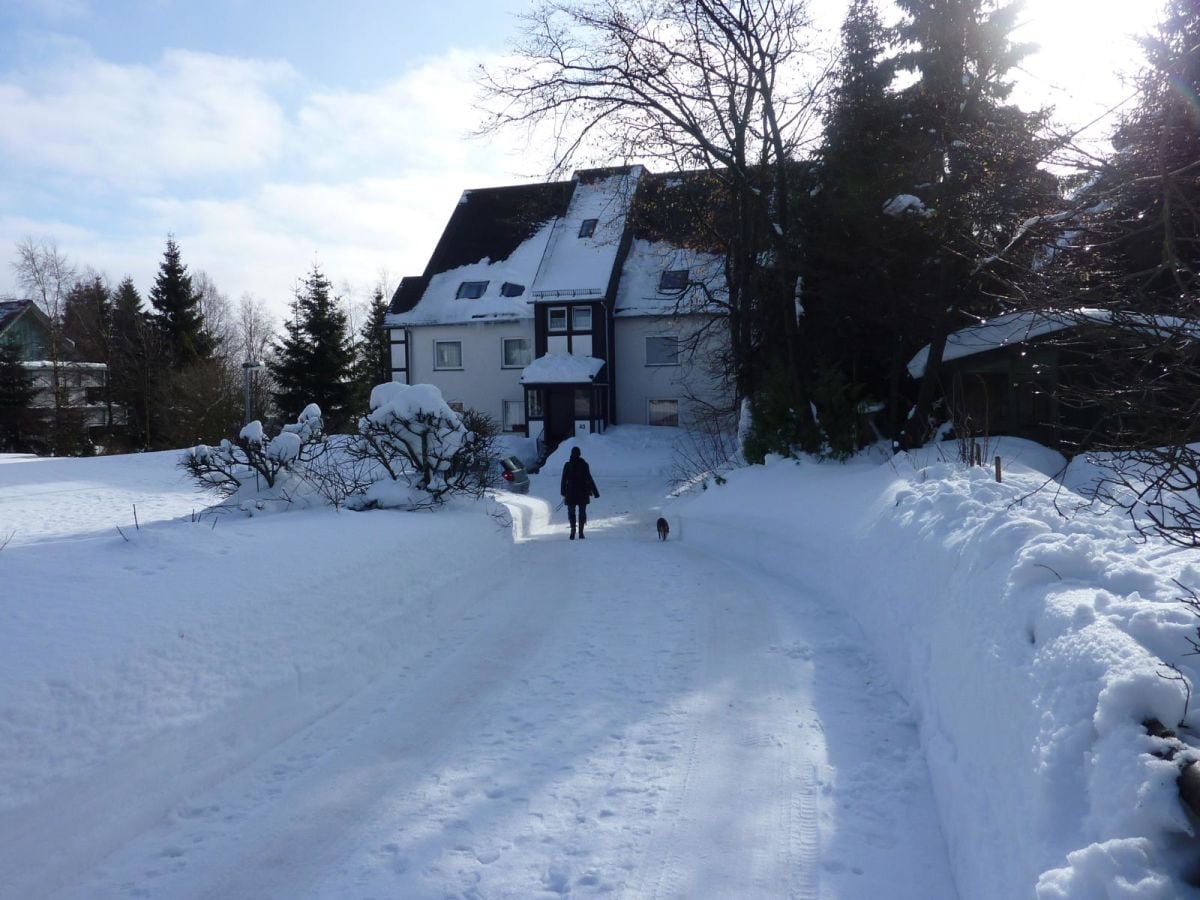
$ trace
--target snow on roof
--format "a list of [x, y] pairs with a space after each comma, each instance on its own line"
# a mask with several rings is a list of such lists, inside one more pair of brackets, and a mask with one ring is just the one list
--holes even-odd
[[897, 217], [909, 212], [925, 217], [932, 215], [921, 199], [911, 194], [899, 194], [885, 203], [882, 212], [886, 215]]
[[[387, 326], [458, 324], [501, 319], [527, 319], [532, 317], [530, 288], [554, 227], [554, 222], [546, 222], [530, 237], [518, 245], [507, 259], [493, 261], [487, 257], [475, 262], [432, 275], [420, 300], [411, 311], [388, 315]], [[474, 299], [458, 297], [459, 289], [464, 282], [487, 282], [481, 297]], [[518, 296], [502, 296], [501, 291], [505, 283], [524, 288]]]
[[563, 354], [546, 354], [525, 367], [520, 378], [521, 384], [566, 384], [589, 383], [593, 381], [603, 366], [605, 361], [596, 358]]
[[32, 370], [43, 370], [57, 368], [68, 371], [105, 371], [108, 367], [106, 363], [96, 362], [82, 362], [63, 360], [57, 362], [50, 360], [31, 360], [20, 362], [23, 367]]
[[[947, 338], [943, 361], [949, 361], [987, 352], [1085, 324], [1108, 325], [1167, 336], [1184, 332], [1200, 338], [1200, 324], [1173, 317], [1153, 316], [1091, 308], [1080, 308], [1063, 311], [1037, 310], [1003, 314], [981, 323], [955, 332]], [[929, 346], [925, 345], [912, 359], [906, 367], [913, 378], [923, 377], [929, 354]]]
[[723, 259], [720, 255], [686, 249], [664, 241], [650, 241], [638, 239], [633, 242], [623, 268], [615, 304], [615, 317], [660, 316], [694, 312], [717, 312], [717, 308], [705, 309], [705, 295], [698, 285], [685, 292], [660, 290], [660, 281], [663, 271], [688, 270], [689, 282], [702, 283], [719, 299], [726, 295]]
[[[643, 170], [639, 165], [590, 179], [578, 178], [565, 214], [559, 220], [533, 283], [533, 300], [561, 299], [564, 295], [601, 297], [605, 294], [614, 268], [630, 204]], [[597, 220], [594, 231], [589, 237], [579, 237], [581, 226], [586, 220]]]

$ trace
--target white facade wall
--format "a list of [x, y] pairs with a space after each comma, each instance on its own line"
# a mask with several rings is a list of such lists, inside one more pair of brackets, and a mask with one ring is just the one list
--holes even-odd
[[[442, 326], [421, 326], [409, 328], [409, 383], [428, 383], [438, 386], [447, 402], [461, 402], [464, 406], [493, 417], [499, 425], [503, 425], [503, 400], [524, 402], [524, 389], [519, 382], [523, 367], [505, 368], [503, 364], [503, 338], [523, 338], [528, 341], [531, 354], [534, 344], [533, 322], [530, 318], [512, 321]], [[435, 368], [435, 341], [459, 341], [462, 349], [462, 366], [460, 370]]]
[[[678, 400], [680, 426], [687, 428], [698, 425], [698, 416], [705, 407], [698, 399], [717, 406], [728, 404], [727, 390], [711, 370], [712, 347], [701, 347], [692, 357], [681, 351], [678, 365], [647, 365], [647, 337], [677, 336], [682, 350], [707, 322], [699, 316], [665, 317], [617, 317], [615, 324], [615, 340], [617, 361], [616, 412], [615, 424], [649, 424], [650, 401], [655, 400]], [[723, 333], [719, 322], [711, 331], [713, 347], [719, 344]]]

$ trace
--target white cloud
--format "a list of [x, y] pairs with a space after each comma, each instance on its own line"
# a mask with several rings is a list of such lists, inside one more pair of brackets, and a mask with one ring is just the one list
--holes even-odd
[[22, 77], [12, 75], [0, 85], [0, 153], [31, 171], [92, 178], [109, 187], [146, 186], [182, 178], [243, 172], [261, 168], [278, 159], [285, 143], [286, 123], [284, 111], [271, 92], [295, 76], [290, 67], [282, 63], [244, 60], [171, 49], [154, 66], [118, 65], [86, 54], [59, 59], [54, 68]]
[[52, 22], [60, 22], [84, 18], [91, 13], [91, 3], [87, 0], [8, 0], [11, 2], [26, 9], [43, 19]]

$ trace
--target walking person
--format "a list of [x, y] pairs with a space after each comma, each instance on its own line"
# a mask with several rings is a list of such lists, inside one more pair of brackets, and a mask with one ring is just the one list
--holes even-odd
[[587, 520], [586, 511], [588, 502], [592, 497], [599, 498], [599, 494], [587, 463], [582, 457], [578, 446], [572, 448], [569, 460], [563, 467], [561, 479], [560, 492], [567, 507], [570, 526], [569, 540], [575, 540], [577, 531], [579, 539], [584, 539], [584, 527]]

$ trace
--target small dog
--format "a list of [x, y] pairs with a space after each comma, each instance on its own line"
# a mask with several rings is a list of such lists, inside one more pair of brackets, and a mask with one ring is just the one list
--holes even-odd
[[657, 520], [656, 527], [659, 540], [663, 541], [667, 540], [670, 530], [668, 521], [664, 517], [659, 517]]

